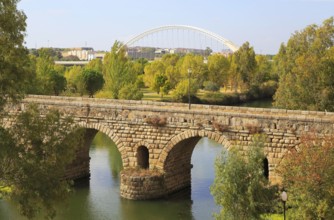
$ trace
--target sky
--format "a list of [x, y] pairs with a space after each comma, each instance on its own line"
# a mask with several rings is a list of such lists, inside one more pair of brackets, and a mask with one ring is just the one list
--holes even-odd
[[71, 47], [92, 47], [96, 50], [110, 50], [115, 40], [125, 42], [137, 35], [150, 29], [166, 25], [188, 25], [198, 27], [215, 33], [227, 39], [240, 46], [247, 41], [253, 46], [256, 53], [267, 54], [277, 54], [281, 43], [286, 43], [293, 33], [303, 30], [307, 26], [311, 24], [321, 25], [324, 20], [334, 15], [334, 0], [140, 0], [21, 0], [17, 8], [24, 11], [27, 16], [26, 46], [29, 48], [54, 47], [66, 48]]

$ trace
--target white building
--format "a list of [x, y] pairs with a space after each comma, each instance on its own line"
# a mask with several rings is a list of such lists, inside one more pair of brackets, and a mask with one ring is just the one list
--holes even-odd
[[95, 58], [95, 56], [94, 49], [90, 47], [83, 47], [79, 48], [72, 48], [67, 51], [64, 51], [62, 55], [64, 56], [62, 57], [71, 56], [77, 56], [80, 60], [84, 60], [89, 61]]

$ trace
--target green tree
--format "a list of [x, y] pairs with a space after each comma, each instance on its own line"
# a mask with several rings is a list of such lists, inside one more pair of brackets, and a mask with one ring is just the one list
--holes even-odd
[[214, 82], [215, 83], [219, 86], [224, 86], [226, 89], [226, 86], [228, 82], [228, 77], [230, 65], [229, 60], [224, 56], [219, 54], [215, 54], [208, 57], [208, 81]]
[[[187, 102], [188, 100], [189, 81], [188, 79], [183, 79], [185, 80], [180, 81], [176, 87], [174, 91], [173, 89], [172, 97], [173, 95], [174, 100], [178, 101]], [[192, 86], [192, 83], [195, 81], [191, 79], [190, 81], [191, 86], [190, 87], [190, 96], [194, 97], [196, 94], [198, 89], [196, 86]]]
[[280, 167], [280, 173], [283, 178], [283, 185], [288, 192], [289, 197], [288, 201], [289, 207], [289, 219], [304, 219], [308, 220], [315, 219], [334, 219], [334, 159], [334, 140], [333, 136], [308, 135], [301, 138], [301, 143], [298, 147], [298, 149], [291, 149], [288, 154], [284, 157]]
[[64, 61], [80, 61], [79, 57], [75, 55], [70, 55], [68, 56], [62, 57], [61, 60]]
[[60, 49], [52, 48], [41, 48], [37, 50], [37, 56], [40, 57], [50, 57], [53, 61], [57, 60], [61, 60], [62, 59], [62, 55], [60, 51], [58, 50]]
[[235, 59], [236, 59], [235, 56], [230, 56], [229, 60], [230, 60], [229, 80], [230, 84], [231, 92], [233, 89], [236, 94], [237, 90], [238, 92], [239, 82], [241, 82], [240, 74], [237, 71], [237, 65]]
[[164, 76], [165, 70], [165, 66], [163, 62], [159, 60], [156, 60], [146, 66], [145, 67], [144, 71], [145, 73], [144, 78], [144, 82], [146, 86], [147, 86], [158, 93], [159, 93], [160, 89], [159, 90], [160, 86], [157, 90], [156, 81], [156, 76]]
[[35, 55], [29, 54], [28, 57], [29, 60], [27, 73], [29, 73], [29, 77], [27, 80], [26, 93], [29, 94], [38, 94], [39, 92], [39, 88], [38, 81], [36, 73], [36, 68], [37, 58]]
[[52, 74], [54, 70], [54, 62], [51, 57], [47, 56], [40, 56], [36, 58], [36, 81], [37, 79], [36, 86], [37, 86], [36, 90], [38, 94], [51, 94], [54, 92], [53, 89], [53, 85], [50, 79]]
[[0, 106], [1, 108], [7, 98], [18, 99], [25, 92], [26, 84], [26, 79], [29, 78], [29, 67], [28, 50], [23, 46], [26, 27], [26, 17], [24, 13], [17, 9], [18, 0], [0, 0], [0, 86]]
[[272, 71], [272, 62], [270, 61], [268, 56], [262, 55], [257, 55], [256, 58], [257, 67], [251, 79], [249, 88], [247, 93], [249, 97], [254, 99], [265, 98], [272, 98], [276, 91], [278, 82], [277, 77]]
[[207, 65], [204, 63], [204, 59], [202, 56], [190, 54], [188, 54], [182, 58], [179, 63], [180, 67], [179, 68], [180, 73], [183, 79], [188, 78], [189, 70], [191, 75], [190, 77], [193, 79], [191, 83], [191, 87], [198, 89], [203, 87], [203, 82], [207, 81], [208, 69]]
[[334, 59], [333, 60], [334, 32], [334, 19], [331, 17], [323, 22], [322, 26], [312, 25], [308, 26], [303, 30], [294, 34], [289, 40], [286, 46], [282, 45], [278, 54], [275, 58], [275, 68], [279, 74], [279, 86], [274, 97], [275, 101], [275, 106], [284, 108], [295, 109], [322, 110], [334, 111], [333, 103], [334, 91], [332, 75]]
[[168, 80], [166, 75], [164, 74], [157, 74], [159, 75], [155, 75], [154, 87], [153, 87], [156, 92], [161, 94], [161, 96], [162, 98], [164, 94], [168, 94], [169, 90], [170, 89]]
[[180, 60], [180, 56], [176, 54], [167, 54], [163, 56], [161, 60], [165, 67], [165, 74], [167, 77], [169, 84], [170, 89], [174, 89], [178, 83], [182, 80], [182, 77], [180, 73], [180, 67], [179, 69]]
[[276, 201], [275, 197], [276, 187], [270, 187], [268, 179], [264, 177], [263, 162], [265, 156], [263, 152], [264, 146], [264, 136], [257, 136], [254, 136], [253, 146], [251, 146], [246, 156], [242, 156], [238, 148], [234, 147], [228, 151], [223, 151], [222, 155], [218, 157], [215, 163], [215, 177], [213, 185], [211, 187], [211, 192], [214, 197], [216, 203], [222, 207], [220, 213], [216, 215], [216, 219], [244, 220], [261, 219], [261, 214], [270, 212], [275, 205]]
[[67, 117], [62, 117], [60, 113], [56, 111], [51, 111], [43, 117], [36, 106], [30, 106], [27, 111], [22, 113], [16, 118], [15, 122], [7, 131], [2, 128], [0, 130], [0, 167], [1, 185], [10, 187], [11, 191], [7, 195], [11, 200], [16, 201], [19, 206], [21, 214], [31, 219], [35, 217], [42, 209], [46, 210], [47, 217], [51, 218], [55, 216], [56, 212], [54, 206], [58, 202], [63, 201], [69, 195], [70, 189], [70, 182], [64, 179], [66, 168], [75, 158], [76, 146], [80, 146], [81, 132], [75, 132], [69, 136], [69, 131], [74, 131], [73, 120]]
[[[112, 97], [116, 99], [120, 98], [119, 94], [122, 88], [130, 84], [134, 86], [136, 85], [137, 77], [137, 73], [133, 69], [132, 63], [127, 58], [125, 49], [120, 42], [116, 41], [113, 46], [110, 53], [107, 53], [104, 58], [104, 68], [103, 73], [105, 81], [105, 85], [104, 90], [111, 91]], [[137, 87], [134, 88], [140, 93], [140, 89]]]
[[96, 58], [92, 60], [85, 66], [85, 69], [95, 70], [96, 71], [102, 73], [103, 69], [103, 64], [101, 59]]
[[119, 93], [119, 97], [120, 99], [133, 100], [141, 100], [143, 98], [143, 94], [140, 90], [139, 92], [139, 88], [132, 84], [126, 84], [126, 85], [122, 87]]
[[103, 88], [104, 83], [103, 74], [97, 71], [87, 69], [83, 71], [83, 75], [82, 77], [84, 82], [85, 88], [88, 93], [89, 97], [93, 97], [95, 93]]
[[271, 63], [266, 56], [262, 55], [258, 55], [254, 58], [256, 58], [257, 67], [251, 80], [251, 85], [259, 86], [260, 85], [263, 83], [272, 79], [275, 79], [275, 76], [272, 76], [272, 67]]
[[79, 66], [73, 66], [66, 70], [65, 74], [64, 75], [67, 81], [67, 88], [70, 92], [75, 93], [80, 93], [81, 97], [84, 94], [85, 90], [84, 81], [83, 83], [82, 74], [83, 68]]
[[65, 77], [56, 71], [54, 70], [53, 69], [50, 73], [49, 79], [50, 81], [50, 86], [51, 86], [53, 90], [53, 94], [57, 96], [63, 91], [66, 89], [67, 82]]
[[237, 83], [241, 85], [241, 89], [244, 90], [248, 89], [250, 85], [252, 79], [257, 66], [254, 49], [250, 46], [249, 42], [246, 42], [240, 47], [238, 51], [233, 54], [234, 59], [232, 60], [235, 64], [235, 74], [237, 74], [239, 79], [242, 81]]
[[139, 58], [141, 59], [138, 59], [134, 61], [133, 62], [133, 69], [136, 73], [138, 76], [144, 74], [144, 69], [146, 65], [148, 62], [148, 60], [144, 58]]

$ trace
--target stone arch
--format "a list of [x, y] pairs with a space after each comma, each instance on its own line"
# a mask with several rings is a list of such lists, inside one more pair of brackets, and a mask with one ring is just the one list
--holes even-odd
[[192, 166], [191, 161], [191, 157], [194, 149], [199, 140], [203, 137], [206, 137], [217, 142], [222, 145], [229, 150], [230, 144], [226, 137], [220, 133], [210, 131], [206, 131], [188, 130], [172, 138], [162, 152], [159, 159], [159, 168], [163, 170], [165, 179], [165, 188], [167, 195], [177, 191], [187, 188], [191, 185], [191, 170]]
[[153, 163], [150, 161], [155, 158], [153, 158], [153, 154], [152, 149], [154, 149], [155, 148], [153, 144], [148, 144], [148, 143], [144, 141], [141, 141], [137, 143], [136, 144], [133, 149], [134, 155], [134, 156], [136, 159], [136, 164], [133, 166], [138, 166], [140, 167], [138, 163], [138, 149], [141, 147], [146, 147], [148, 151], [148, 161], [149, 167], [146, 168], [149, 168]]
[[228, 150], [231, 146], [231, 144], [227, 138], [227, 137], [218, 132], [206, 131], [192, 130], [188, 130], [175, 136], [170, 140], [166, 146], [162, 151], [158, 160], [156, 167], [160, 169], [164, 169], [165, 163], [170, 151], [179, 143], [184, 140], [197, 137], [200, 138], [206, 137], [214, 141], [223, 146]]
[[92, 123], [80, 122], [76, 124], [79, 128], [92, 129], [103, 133], [107, 135], [116, 145], [121, 155], [122, 163], [123, 163], [123, 167], [127, 166], [129, 164], [129, 160], [128, 155], [125, 149], [125, 147], [123, 143], [117, 134], [116, 134], [108, 127], [98, 123]]
[[149, 167], [149, 151], [147, 147], [145, 146], [140, 146], [137, 148], [136, 155], [137, 159], [137, 163], [138, 167], [144, 169], [148, 169]]

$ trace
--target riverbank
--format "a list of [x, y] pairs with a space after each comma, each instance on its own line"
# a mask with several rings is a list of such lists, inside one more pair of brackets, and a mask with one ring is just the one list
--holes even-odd
[[[236, 93], [232, 92], [221, 92], [223, 91], [216, 92], [212, 92], [201, 90], [194, 96], [191, 96], [191, 103], [194, 104], [222, 105], [233, 106], [261, 107], [268, 108], [272, 107], [272, 101], [273, 92], [268, 93], [252, 92], [247, 92], [243, 93], [237, 92]], [[143, 100], [159, 101], [166, 102], [179, 102], [188, 103], [188, 96], [184, 96], [182, 100], [177, 100], [173, 99], [173, 97], [171, 93], [162, 97], [157, 93], [152, 91], [148, 88], [144, 88], [142, 91], [144, 95]]]

